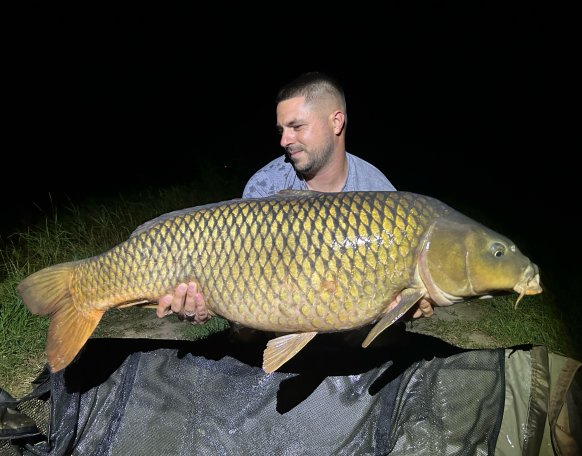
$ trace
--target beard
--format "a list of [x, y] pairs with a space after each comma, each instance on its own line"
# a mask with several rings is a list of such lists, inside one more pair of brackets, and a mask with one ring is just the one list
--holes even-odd
[[319, 149], [313, 149], [309, 150], [306, 148], [302, 148], [303, 152], [301, 159], [295, 159], [289, 155], [288, 156], [296, 171], [307, 179], [308, 179], [316, 175], [330, 159], [333, 153], [333, 145], [327, 143], [325, 146]]

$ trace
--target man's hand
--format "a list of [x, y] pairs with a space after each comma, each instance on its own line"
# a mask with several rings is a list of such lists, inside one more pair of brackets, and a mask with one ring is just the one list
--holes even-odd
[[434, 312], [433, 307], [433, 306], [430, 301], [425, 298], [422, 298], [419, 302], [418, 307], [412, 316], [413, 320], [422, 317], [428, 317], [432, 316]]
[[[423, 298], [416, 303], [406, 311], [405, 320], [416, 319], [423, 317], [431, 317], [434, 313], [433, 304], [429, 299]], [[398, 294], [390, 304], [388, 305], [387, 312], [391, 312], [395, 310], [401, 302], [402, 298], [402, 294]]]
[[204, 296], [198, 290], [198, 284], [195, 282], [189, 282], [188, 284], [184, 283], [179, 284], [176, 289], [174, 294], [167, 294], [159, 299], [156, 313], [159, 318], [175, 313], [181, 318], [194, 324], [201, 324], [207, 321], [210, 317], [205, 303]]

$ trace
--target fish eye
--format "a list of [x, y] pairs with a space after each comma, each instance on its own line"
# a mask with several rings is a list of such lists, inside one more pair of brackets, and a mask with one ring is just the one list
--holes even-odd
[[494, 257], [499, 258], [504, 256], [505, 254], [506, 249], [504, 245], [498, 242], [496, 242], [492, 244], [491, 248], [491, 252]]

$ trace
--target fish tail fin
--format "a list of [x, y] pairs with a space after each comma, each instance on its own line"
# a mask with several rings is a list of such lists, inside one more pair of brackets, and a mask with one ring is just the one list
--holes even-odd
[[47, 343], [47, 356], [49, 365], [52, 372], [57, 372], [70, 364], [93, 332], [104, 314], [104, 311], [89, 308], [81, 310], [76, 306], [70, 290], [70, 283], [76, 262], [70, 262], [49, 267], [34, 273], [23, 280], [18, 286], [18, 290], [26, 307], [34, 314], [43, 315], [50, 315], [51, 319], [48, 332]]

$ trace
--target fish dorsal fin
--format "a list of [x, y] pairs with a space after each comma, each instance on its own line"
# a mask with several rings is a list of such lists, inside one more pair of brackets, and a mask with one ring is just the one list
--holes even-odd
[[263, 354], [263, 370], [268, 373], [272, 373], [299, 352], [318, 332], [306, 332], [304, 333], [295, 333], [282, 336], [269, 340]]
[[418, 300], [422, 298], [426, 291], [419, 289], [409, 288], [404, 290], [400, 294], [401, 300], [396, 306], [384, 315], [381, 320], [376, 323], [363, 342], [362, 347], [366, 348], [379, 334], [404, 315]]
[[277, 196], [286, 197], [290, 197], [313, 196], [315, 195], [325, 193], [323, 192], [313, 190], [291, 189], [281, 189], [283, 190], [279, 190], [276, 194]]

